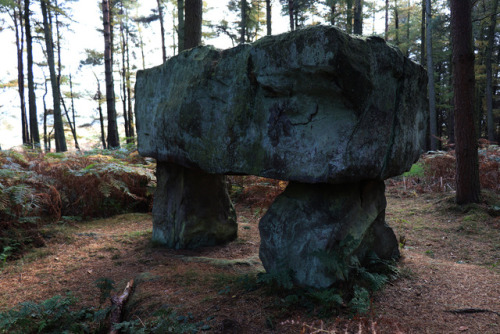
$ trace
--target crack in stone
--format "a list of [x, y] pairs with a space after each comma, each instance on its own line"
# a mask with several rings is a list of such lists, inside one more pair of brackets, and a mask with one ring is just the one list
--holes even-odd
[[290, 122], [292, 126], [303, 125], [307, 125], [312, 122], [313, 118], [318, 114], [319, 110], [319, 106], [320, 105], [316, 104], [316, 108], [315, 111], [308, 116], [308, 120], [305, 122], [301, 122], [293, 123], [295, 122]]

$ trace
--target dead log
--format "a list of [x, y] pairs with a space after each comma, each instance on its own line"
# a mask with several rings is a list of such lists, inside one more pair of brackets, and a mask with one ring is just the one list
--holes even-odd
[[122, 294], [119, 296], [115, 296], [111, 297], [111, 301], [112, 307], [110, 317], [110, 329], [109, 334], [118, 334], [120, 330], [116, 330], [112, 327], [116, 324], [120, 323], [122, 319], [124, 306], [128, 299], [132, 291], [134, 283], [133, 279], [128, 282], [128, 283]]

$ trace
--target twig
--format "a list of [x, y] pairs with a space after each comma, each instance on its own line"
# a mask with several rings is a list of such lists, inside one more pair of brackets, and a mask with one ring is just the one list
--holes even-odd
[[492, 310], [475, 308], [463, 308], [465, 309], [448, 310], [444, 311], [446, 312], [458, 314], [462, 314], [479, 313], [493, 313], [499, 316], [500, 316], [500, 312], [497, 312]]
[[113, 329], [113, 326], [121, 322], [122, 313], [124, 305], [127, 301], [131, 293], [134, 283], [133, 279], [128, 282], [128, 283], [122, 294], [119, 296], [115, 296], [111, 297], [111, 303], [113, 307], [110, 317], [111, 328], [110, 329], [109, 334], [118, 334], [120, 331]]

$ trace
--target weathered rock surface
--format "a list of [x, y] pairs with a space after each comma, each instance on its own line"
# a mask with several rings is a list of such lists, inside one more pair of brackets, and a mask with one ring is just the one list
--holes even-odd
[[399, 255], [396, 237], [385, 221], [384, 179], [407, 171], [422, 150], [426, 129], [426, 75], [424, 70], [379, 38], [362, 38], [349, 36], [331, 27], [314, 27], [286, 34], [264, 38], [253, 44], [222, 51], [207, 47], [198, 47], [184, 52], [156, 68], [138, 72], [136, 88], [136, 117], [139, 153], [158, 159], [157, 177], [158, 183], [153, 210], [153, 239], [172, 248], [191, 248], [228, 242], [236, 237], [236, 217], [224, 184], [223, 174], [250, 174], [291, 181], [286, 190], [276, 199], [260, 222], [261, 243], [260, 258], [267, 271], [292, 273], [295, 284], [320, 288], [348, 279], [353, 266], [362, 265], [374, 252], [380, 259], [393, 259]]
[[397, 240], [391, 228], [386, 225], [384, 220], [386, 203], [384, 192], [385, 187], [383, 181], [365, 181], [352, 184], [312, 184], [290, 183], [283, 193], [275, 200], [259, 223], [261, 239], [260, 257], [266, 271], [277, 273], [291, 273], [294, 282], [299, 285], [320, 288], [326, 288], [339, 281], [347, 279], [353, 263], [363, 262], [372, 251], [381, 259], [396, 259], [399, 255]]
[[215, 174], [249, 174], [307, 183], [336, 183], [357, 182], [369, 179], [382, 180], [405, 172], [417, 158], [422, 148], [426, 126], [426, 75], [422, 67], [407, 59], [397, 50], [378, 38], [362, 38], [349, 36], [332, 27], [313, 27], [292, 33], [264, 38], [253, 44], [222, 51], [207, 47], [198, 47], [174, 57], [159, 67], [138, 72], [136, 88], [136, 118], [138, 133], [138, 149], [142, 155]]
[[211, 175], [200, 171], [192, 170], [176, 165], [158, 161], [156, 173], [158, 182], [153, 205], [153, 241], [171, 248], [178, 249], [195, 248], [220, 244], [234, 240], [237, 236], [236, 213], [228, 195], [223, 175]]

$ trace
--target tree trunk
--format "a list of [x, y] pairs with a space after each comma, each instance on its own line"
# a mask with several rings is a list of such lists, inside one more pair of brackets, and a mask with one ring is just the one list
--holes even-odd
[[26, 35], [27, 57], [27, 73], [28, 85], [29, 107], [29, 119], [31, 138], [31, 142], [34, 148], [40, 148], [40, 138], [38, 124], [36, 104], [36, 99], [33, 75], [33, 63], [32, 40], [30, 18], [30, 12], [29, 8], [30, 4], [30, 0], [25, 0], [24, 15], [25, 31]]
[[348, 34], [352, 34], [353, 32], [353, 0], [346, 0], [347, 11], [346, 16], [346, 31]]
[[202, 0], [185, 0], [185, 29], [184, 48], [188, 49], [192, 48], [201, 44], [202, 30], [202, 11], [203, 7]]
[[336, 8], [337, 0], [330, 0], [329, 2], [330, 12], [329, 19], [329, 23], [333, 26], [335, 25], [336, 13]]
[[[126, 53], [125, 28], [123, 22], [123, 16], [120, 21], [120, 40], [122, 67], [121, 71], [122, 87], [122, 103], [124, 123], [125, 136], [127, 141], [129, 137], [129, 123], [127, 107], [127, 97], [126, 74]], [[124, 16], [123, 4], [121, 2], [121, 15]]]
[[108, 125], [107, 148], [112, 149], [120, 147], [115, 104], [115, 99], [113, 77], [112, 68], [113, 64], [112, 53], [112, 25], [110, 9], [110, 0], [103, 0], [102, 2], [104, 37], [105, 78], [106, 82], [106, 97], [107, 107]]
[[76, 127], [76, 114], [74, 104], [74, 100], [72, 79], [72, 75], [70, 73], [69, 77], [70, 91], [71, 109], [72, 113], [73, 133], [75, 141], [75, 146], [77, 150], [81, 150], [80, 149], [77, 138]]
[[422, 0], [421, 24], [421, 38], [420, 49], [421, 53], [420, 57], [420, 64], [423, 66], [425, 62], [426, 58], [425, 51], [425, 45], [424, 41], [426, 40], [426, 19], [425, 21], [426, 13], [426, 0]]
[[17, 7], [13, 11], [12, 20], [13, 18], [14, 23], [16, 38], [16, 43], [18, 71], [18, 90], [20, 101], [22, 133], [22, 140], [24, 146], [31, 143], [28, 127], [25, 102], [24, 85], [24, 73], [23, 54], [24, 42], [23, 19], [22, 13], [21, 0], [17, 0]]
[[494, 41], [496, 25], [496, 13], [498, 6], [498, 0], [493, 0], [492, 8], [491, 9], [490, 24], [488, 34], [488, 41], [486, 55], [486, 93], [487, 115], [487, 126], [488, 140], [491, 142], [495, 141], [495, 127], [493, 119], [493, 93], [492, 80], [492, 56], [494, 45]]
[[159, 17], [160, 27], [161, 34], [162, 52], [162, 57], [163, 63], [165, 63], [167, 58], [166, 55], [165, 35], [163, 9], [161, 5], [161, 0], [157, 0], [157, 4]]
[[177, 29], [178, 37], [178, 51], [179, 53], [184, 50], [185, 50], [184, 44], [185, 38], [185, 23], [184, 19], [185, 17], [184, 13], [185, 11], [185, 7], [184, 0], [179, 0], [177, 1], [178, 11], [178, 25]]
[[385, 3], [385, 30], [384, 37], [385, 41], [388, 41], [388, 31], [389, 23], [388, 25], [389, 19], [389, 0], [386, 0]]
[[426, 34], [427, 62], [428, 84], [429, 105], [430, 125], [430, 150], [437, 150], [437, 142], [436, 138], [437, 132], [437, 122], [436, 118], [435, 97], [434, 73], [434, 69], [432, 49], [432, 28], [431, 24], [432, 20], [431, 15], [431, 4], [430, 0], [427, 0], [426, 7]]
[[353, 33], [355, 34], [362, 35], [363, 27], [363, 0], [355, 0], [354, 15], [354, 28]]
[[94, 73], [97, 83], [97, 95], [96, 93], [98, 104], [98, 109], [99, 117], [101, 132], [101, 140], [103, 148], [104, 149], [106, 149], [106, 142], [105, 137], [106, 139], [105, 131], [103, 115], [102, 108], [102, 96], [100, 86], [100, 82], [96, 74]]
[[289, 19], [290, 21], [290, 30], [293, 31], [295, 30], [294, 19], [294, 1], [292, 0], [288, 0]]
[[[133, 143], [135, 138], [134, 123], [133, 116], [132, 95], [131, 82], [130, 75], [131, 77], [130, 64], [129, 39], [130, 33], [129, 28], [127, 25], [125, 34], [126, 40], [126, 52], [127, 60], [126, 58], [127, 67], [126, 78], [127, 92], [128, 108], [128, 112], [129, 130], [128, 128], [129, 137], [127, 140], [128, 143]], [[128, 21], [128, 10], [126, 10], [126, 16]]]
[[474, 55], [473, 48], [471, 14], [472, 8], [470, 0], [451, 0], [451, 31], [453, 62], [453, 81], [455, 116], [456, 156], [456, 182], [457, 186], [456, 199], [457, 204], [478, 203], [480, 200], [480, 189], [477, 144], [474, 122], [474, 112], [473, 108], [474, 94]]
[[52, 87], [54, 115], [54, 125], [56, 149], [57, 152], [63, 152], [67, 151], [66, 141], [65, 137], [60, 104], [61, 104], [61, 98], [55, 67], [55, 62], [52, 35], [52, 30], [49, 24], [49, 16], [47, 8], [49, 4], [49, 0], [40, 0], [43, 19], [43, 23], [46, 47], [48, 66], [49, 66], [51, 86]]
[[245, 42], [246, 33], [247, 19], [247, 1], [245, 0], [241, 0], [241, 7], [240, 11], [241, 11], [240, 31], [240, 44], [246, 43]]
[[70, 127], [70, 130], [72, 134], [75, 144], [75, 148], [78, 150], [80, 150], [79, 145], [77, 140], [76, 131], [74, 125], [70, 119], [68, 110], [65, 104], [64, 98], [61, 97], [61, 103], [63, 107], [65, 113], [66, 119]]
[[44, 110], [43, 119], [44, 139], [44, 146], [45, 152], [50, 152], [50, 138], [48, 137], [47, 130], [47, 117], [48, 111], [46, 105], [46, 95], [48, 94], [47, 79], [44, 73], [44, 81], [45, 91], [43, 97], [42, 96]]
[[267, 35], [272, 35], [272, 11], [271, 0], [266, 0], [266, 19]]
[[395, 43], [399, 48], [400, 43], [399, 38], [399, 9], [398, 5], [397, 0], [395, 0], [394, 11], [395, 30]]

